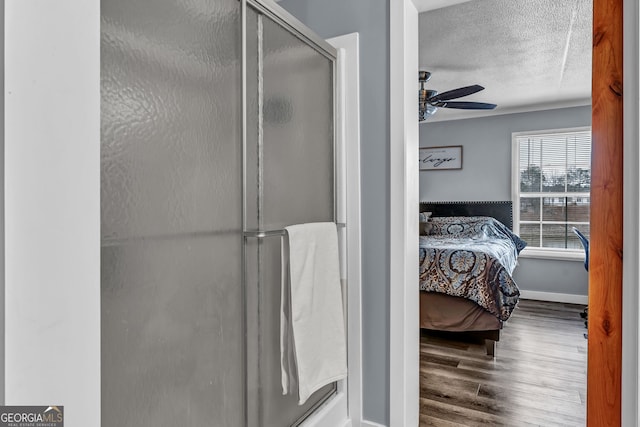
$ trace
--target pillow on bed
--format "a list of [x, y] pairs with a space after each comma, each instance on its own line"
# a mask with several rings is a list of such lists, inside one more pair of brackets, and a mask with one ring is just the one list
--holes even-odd
[[510, 234], [511, 238], [515, 245], [517, 250], [518, 254], [528, 245], [528, 243], [512, 232], [507, 228], [508, 233]]
[[430, 212], [420, 212], [419, 215], [419, 233], [421, 236], [428, 235], [430, 234], [432, 227], [432, 225], [430, 221], [432, 213]]
[[431, 220], [432, 227], [431, 234], [465, 238], [501, 237], [510, 239], [514, 244], [518, 253], [527, 246], [527, 243], [514, 233], [506, 226], [494, 218], [490, 217], [436, 217]]
[[481, 230], [482, 225], [486, 224], [491, 218], [487, 217], [473, 217], [453, 216], [451, 217], [436, 217], [431, 219], [432, 227], [431, 234], [436, 235], [443, 235], [461, 237], [472, 237], [478, 234], [478, 230]]
[[518, 254], [527, 246], [527, 242], [523, 240], [510, 229], [499, 221], [493, 218], [488, 218], [492, 221], [491, 224], [491, 229], [490, 234], [498, 236], [501, 234], [509, 238], [514, 244], [516, 248]]

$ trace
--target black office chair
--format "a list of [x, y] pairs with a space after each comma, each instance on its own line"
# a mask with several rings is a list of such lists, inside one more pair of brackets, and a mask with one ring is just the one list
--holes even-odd
[[[589, 241], [577, 228], [573, 227], [572, 229], [579, 239], [583, 247], [585, 254], [584, 267], [587, 272], [589, 269]], [[579, 314], [585, 321], [585, 327], [588, 327], [588, 307], [583, 310], [583, 312]], [[586, 339], [588, 334], [584, 334]]]
[[589, 241], [577, 228], [573, 227], [572, 229], [579, 239], [584, 249], [585, 255], [584, 266], [586, 271], [590, 270], [589, 269]]

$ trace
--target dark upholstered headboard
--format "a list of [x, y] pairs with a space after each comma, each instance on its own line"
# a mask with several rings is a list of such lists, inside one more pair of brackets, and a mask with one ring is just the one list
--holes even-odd
[[488, 216], [496, 219], [511, 229], [513, 229], [513, 222], [512, 201], [456, 201], [454, 202], [420, 202], [420, 212], [432, 212], [432, 217], [455, 216]]

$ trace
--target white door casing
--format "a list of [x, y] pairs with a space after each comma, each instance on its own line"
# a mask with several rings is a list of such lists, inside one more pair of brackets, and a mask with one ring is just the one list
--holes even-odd
[[417, 427], [419, 419], [419, 356], [418, 233], [419, 189], [418, 154], [419, 149], [417, 88], [418, 69], [418, 12], [412, 0], [402, 0], [390, 3], [390, 227], [390, 316], [389, 383], [390, 427]]

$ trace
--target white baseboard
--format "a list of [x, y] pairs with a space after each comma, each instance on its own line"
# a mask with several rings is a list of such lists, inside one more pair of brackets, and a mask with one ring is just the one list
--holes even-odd
[[363, 420], [361, 424], [361, 427], [386, 427], [384, 425], [369, 421], [365, 420]]
[[577, 304], [581, 304], [585, 305], [588, 304], [588, 296], [584, 295], [571, 294], [567, 294], [548, 292], [533, 291], [525, 290], [520, 290], [520, 297], [523, 299], [527, 299], [544, 301], [557, 302]]

